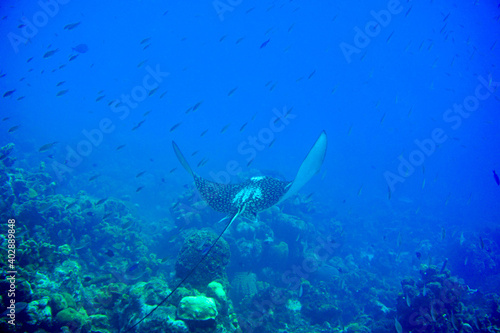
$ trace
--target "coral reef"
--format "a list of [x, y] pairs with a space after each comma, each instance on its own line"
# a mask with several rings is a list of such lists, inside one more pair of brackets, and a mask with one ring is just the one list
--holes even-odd
[[[257, 332], [303, 333], [394, 332], [396, 316], [402, 331], [457, 332], [500, 331], [500, 297], [496, 294], [498, 261], [497, 230], [490, 230], [480, 242], [456, 240], [449, 249], [458, 249], [462, 258], [450, 258], [448, 267], [479, 284], [478, 274], [489, 275], [488, 285], [480, 285], [487, 291], [473, 289], [461, 279], [452, 275], [444, 264], [440, 269], [430, 264], [431, 256], [437, 251], [431, 240], [414, 241], [408, 251], [393, 248], [395, 243], [364, 239], [360, 236], [373, 223], [350, 218], [356, 223], [346, 223], [340, 218], [324, 217], [309, 196], [300, 195], [279, 208], [274, 207], [262, 213], [256, 222], [239, 218], [208, 254], [217, 234], [210, 228], [221, 216], [207, 208], [193, 190], [189, 189], [174, 200], [168, 209], [173, 215], [146, 221], [139, 218], [134, 206], [126, 197], [94, 196], [82, 190], [67, 193], [59, 189], [42, 165], [30, 171], [16, 167], [15, 145], [0, 147], [0, 213], [3, 220], [13, 217], [18, 221], [16, 233], [18, 244], [16, 255], [18, 276], [16, 291], [18, 330], [25, 332], [53, 332], [112, 333], [126, 330], [151, 312], [155, 311], [131, 331], [138, 332], [162, 331], [175, 333], [204, 332], [224, 333]], [[207, 253], [192, 275], [160, 307], [156, 308]], [[8, 290], [7, 266], [0, 261], [0, 289]], [[4, 316], [0, 321], [0, 331], [7, 331], [9, 327]], [[0, 242], [4, 249], [9, 239], [2, 233]], [[7, 298], [1, 295], [0, 306], [7, 307]], [[477, 269], [477, 273], [467, 273], [468, 268]], [[410, 258], [411, 249], [419, 256]], [[424, 256], [429, 264], [423, 265]], [[398, 293], [400, 282], [403, 291]]]

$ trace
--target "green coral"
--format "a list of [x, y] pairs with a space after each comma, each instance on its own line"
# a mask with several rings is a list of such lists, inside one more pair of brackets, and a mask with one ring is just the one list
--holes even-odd
[[57, 324], [61, 326], [66, 326], [70, 328], [81, 329], [83, 328], [88, 329], [90, 325], [90, 320], [86, 312], [83, 308], [77, 311], [73, 308], [69, 307], [59, 312], [58, 312], [55, 318]]
[[215, 299], [204, 296], [188, 296], [183, 298], [179, 304], [177, 311], [177, 315], [179, 319], [184, 320], [204, 321], [207, 320], [215, 320], [218, 314], [216, 306]]

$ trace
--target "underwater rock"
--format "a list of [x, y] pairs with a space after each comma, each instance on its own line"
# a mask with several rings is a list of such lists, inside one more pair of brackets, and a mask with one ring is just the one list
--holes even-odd
[[0, 159], [3, 159], [7, 157], [11, 153], [15, 146], [15, 144], [13, 143], [9, 143], [4, 146], [0, 147]]
[[309, 228], [308, 223], [296, 216], [283, 213], [279, 213], [275, 217], [268, 222], [273, 231], [276, 238], [281, 239], [290, 244], [292, 244], [296, 241], [297, 235], [303, 235], [307, 234]]
[[69, 327], [70, 329], [88, 331], [91, 326], [91, 322], [85, 310], [86, 309], [81, 308], [78, 312], [73, 308], [68, 307], [56, 314], [55, 320], [56, 324], [60, 326], [60, 327], [65, 326]]
[[52, 320], [52, 310], [49, 304], [50, 299], [47, 295], [41, 299], [34, 301], [28, 304], [26, 311], [28, 315], [27, 323], [31, 325], [36, 325], [38, 326], [51, 324]]
[[270, 246], [268, 255], [269, 261], [269, 263], [274, 266], [282, 266], [286, 264], [288, 260], [289, 252], [289, 248], [287, 243], [282, 241], [278, 245], [274, 244]]
[[207, 289], [207, 293], [206, 291], [207, 296], [213, 297], [216, 301], [217, 309], [222, 314], [227, 314], [227, 308], [228, 310], [227, 303], [227, 296], [223, 286], [219, 282], [213, 281], [212, 282], [208, 284]]
[[[228, 243], [222, 237], [220, 239], [207, 256], [194, 271], [190, 279], [190, 283], [196, 288], [203, 288], [208, 285], [211, 281], [217, 280], [222, 281], [227, 281], [225, 268], [229, 262], [231, 255]], [[207, 252], [217, 237], [215, 233], [205, 230], [195, 232], [186, 239], [178, 255], [175, 265], [176, 275], [181, 278], [185, 277], [191, 270]]]
[[59, 312], [69, 307], [65, 297], [58, 293], [54, 293], [56, 294], [51, 295], [50, 301], [49, 303], [53, 311], [53, 313], [57, 314]]
[[209, 297], [203, 296], [187, 296], [181, 300], [177, 309], [177, 318], [186, 321], [214, 321], [218, 314], [215, 301], [214, 299]]
[[100, 314], [99, 314], [89, 316], [91, 323], [91, 332], [108, 333], [110, 328], [108, 316]]

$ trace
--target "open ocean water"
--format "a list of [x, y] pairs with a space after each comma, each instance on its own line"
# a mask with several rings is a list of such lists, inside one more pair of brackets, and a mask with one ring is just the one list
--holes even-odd
[[500, 332], [500, 101], [499, 42], [500, 4], [495, 0], [419, 1], [399, 0], [334, 2], [217, 0], [200, 2], [146, 1], [4, 0], [0, 6], [0, 231], [0, 332], [173, 332], [281, 332]]

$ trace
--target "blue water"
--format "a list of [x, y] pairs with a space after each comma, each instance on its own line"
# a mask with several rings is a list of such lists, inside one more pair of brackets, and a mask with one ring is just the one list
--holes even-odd
[[[351, 3], [315, 3], [295, 1], [250, 2], [221, 0], [196, 3], [71, 1], [52, 2], [6, 1], [1, 5], [1, 30], [0, 101], [1, 105], [0, 146], [15, 142], [16, 167], [35, 172], [42, 168], [54, 179], [57, 193], [70, 197], [83, 190], [95, 199], [110, 197], [126, 201], [141, 223], [171, 222], [169, 208], [179, 195], [193, 186], [191, 177], [182, 169], [170, 145], [175, 140], [196, 172], [207, 179], [219, 180], [235, 168], [243, 174], [230, 176], [231, 182], [239, 182], [255, 170], [273, 170], [290, 181], [322, 130], [328, 134], [328, 151], [321, 171], [300, 191], [304, 197], [310, 194], [316, 208], [309, 221], [314, 228], [327, 230], [332, 221], [340, 221], [344, 227], [343, 257], [350, 254], [359, 259], [361, 252], [392, 254], [393, 270], [402, 274], [396, 278], [382, 268], [368, 265], [364, 268], [382, 279], [395, 279], [394, 289], [406, 274], [419, 276], [414, 254], [426, 240], [432, 244], [423, 257], [439, 266], [449, 257], [448, 270], [474, 288], [494, 289], [500, 285], [498, 230], [500, 190], [492, 171], [500, 172], [500, 142], [498, 46], [500, 11], [492, 1], [460, 1], [452, 4], [433, 1], [370, 1]], [[460, 235], [470, 248], [484, 250], [478, 259], [490, 268], [477, 275], [466, 267]], [[490, 274], [494, 287], [481, 285], [481, 274]], [[38, 152], [44, 143], [58, 142], [47, 151]]]

